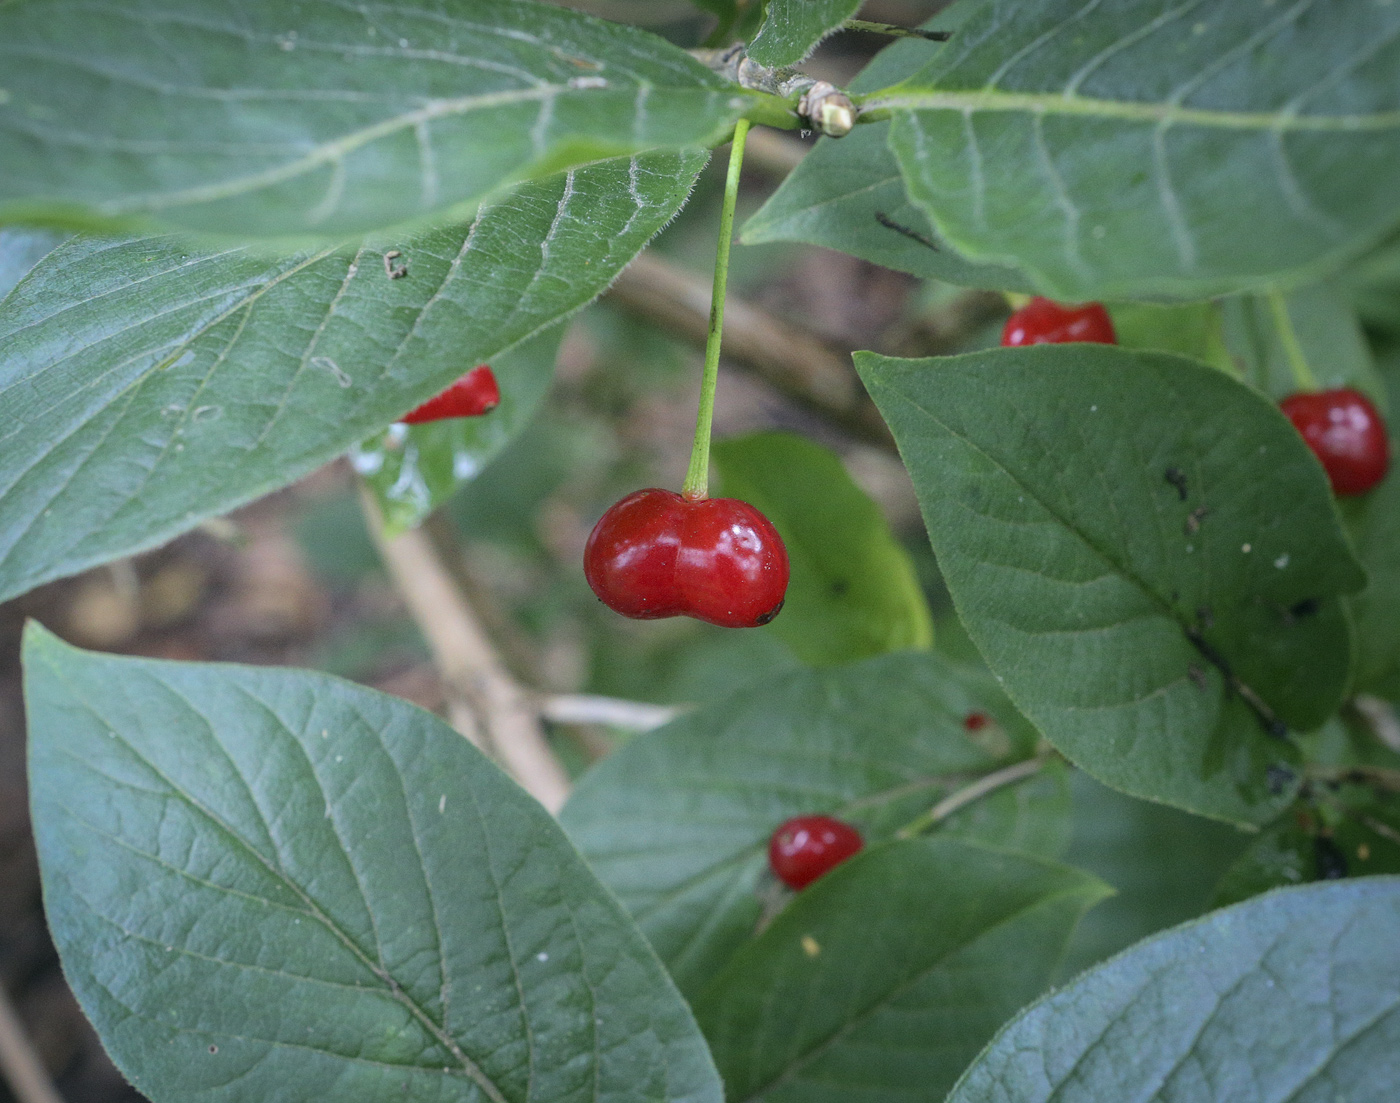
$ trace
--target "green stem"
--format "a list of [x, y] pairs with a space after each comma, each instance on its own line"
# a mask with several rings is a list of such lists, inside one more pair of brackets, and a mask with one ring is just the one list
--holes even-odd
[[931, 828], [957, 811], [998, 789], [1025, 779], [1039, 772], [1054, 755], [1041, 755], [1017, 763], [986, 775], [969, 785], [949, 795], [926, 812], [896, 832], [896, 837], [900, 839], [914, 838]]
[[682, 496], [691, 501], [705, 499], [708, 493], [709, 456], [728, 270], [736, 202], [745, 141], [750, 123], [742, 118], [736, 125], [732, 143], [721, 216], [702, 384], [695, 436], [688, 470], [682, 490]]
[[1269, 291], [1267, 295], [1274, 324], [1297, 386], [1302, 391], [1317, 391], [1321, 389], [1298, 339], [1283, 294], [1278, 291]]

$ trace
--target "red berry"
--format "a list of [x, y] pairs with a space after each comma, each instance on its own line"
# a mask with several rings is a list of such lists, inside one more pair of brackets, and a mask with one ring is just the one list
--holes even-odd
[[634, 619], [652, 619], [682, 615], [725, 627], [756, 627], [770, 622], [781, 608], [790, 574], [786, 549], [776, 529], [757, 508], [736, 499], [708, 498], [692, 501], [664, 489], [648, 488], [629, 495], [607, 510], [591, 533], [584, 554], [584, 573], [595, 594], [613, 610]]
[[480, 416], [496, 408], [500, 401], [500, 391], [492, 370], [486, 365], [479, 365], [439, 394], [411, 411], [399, 420], [412, 425], [452, 418]]
[[1059, 304], [1043, 297], [1035, 297], [1025, 306], [1011, 315], [1004, 327], [1001, 342], [1002, 346], [1011, 347], [1048, 343], [1089, 342], [1116, 344], [1116, 336], [1110, 317], [1102, 304], [1095, 302], [1078, 305]]
[[1281, 408], [1322, 463], [1336, 495], [1354, 495], [1364, 493], [1381, 481], [1389, 467], [1389, 450], [1386, 426], [1380, 414], [1364, 395], [1354, 389], [1344, 388], [1319, 392], [1294, 394], [1283, 400]]
[[863, 841], [859, 832], [853, 827], [837, 819], [822, 815], [809, 815], [788, 819], [772, 834], [769, 845], [769, 863], [775, 875], [792, 889], [802, 889], [862, 849]]
[[990, 718], [985, 712], [975, 711], [966, 715], [963, 722], [965, 729], [970, 732], [980, 731], [984, 728], [991, 722]]

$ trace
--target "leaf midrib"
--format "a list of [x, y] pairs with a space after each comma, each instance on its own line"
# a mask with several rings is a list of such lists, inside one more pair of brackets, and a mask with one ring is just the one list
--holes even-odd
[[1348, 133], [1400, 129], [1400, 110], [1358, 115], [1297, 114], [1287, 110], [1267, 112], [1227, 111], [1188, 107], [1170, 102], [1161, 103], [1093, 98], [1071, 93], [1019, 93], [990, 88], [964, 91], [908, 88], [886, 95], [876, 93], [860, 102], [861, 110], [955, 111], [967, 115], [979, 112], [1018, 112], [1041, 116], [1061, 116], [1109, 119], [1167, 127], [1182, 125], [1219, 129], [1289, 132], [1299, 131]]
[[[892, 387], [886, 382], [884, 386], [885, 392], [898, 398], [938, 425], [951, 437], [983, 458], [1009, 479], [1044, 511], [1052, 519], [1113, 570], [1120, 577], [1129, 582], [1160, 611], [1160, 615], [1174, 624], [1189, 644], [1191, 626], [1181, 619], [1166, 600], [1144, 579], [1097, 544], [1078, 526], [1050, 507], [1039, 493], [998, 459], [987, 452], [977, 443], [954, 428], [902, 390]], [[1241, 686], [1267, 702], [1267, 698], [1238, 676], [1232, 669], [1229, 674], [1229, 683]]]

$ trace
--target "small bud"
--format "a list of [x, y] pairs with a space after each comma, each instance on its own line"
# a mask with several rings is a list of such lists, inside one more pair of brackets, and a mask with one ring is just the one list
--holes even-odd
[[812, 129], [831, 137], [841, 137], [853, 130], [857, 112], [853, 103], [847, 94], [826, 81], [817, 81], [803, 94], [797, 106], [798, 114], [811, 124]]
[[[828, 136], [839, 137], [846, 135], [853, 129], [855, 120], [854, 108], [849, 101], [839, 102], [836, 96], [822, 102], [819, 129]], [[844, 100], [845, 96], [838, 99]]]

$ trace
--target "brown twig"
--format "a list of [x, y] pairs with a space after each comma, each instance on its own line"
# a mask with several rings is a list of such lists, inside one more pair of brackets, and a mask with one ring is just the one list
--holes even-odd
[[0, 1069], [18, 1103], [64, 1103], [54, 1087], [32, 1043], [24, 1031], [18, 1016], [4, 988], [0, 985]]
[[[807, 333], [738, 298], [727, 300], [723, 354], [726, 361], [755, 374], [777, 390], [845, 428], [855, 436], [895, 450], [889, 431], [855, 374], [848, 355], [836, 351]], [[612, 302], [702, 348], [708, 329], [711, 288], [708, 279], [696, 276], [651, 254], [643, 253], [621, 274], [608, 295]]]
[[369, 529], [393, 582], [428, 642], [444, 686], [450, 722], [459, 732], [496, 757], [518, 782], [551, 812], [557, 812], [568, 796], [568, 777], [549, 746], [542, 729], [534, 696], [515, 681], [498, 657], [488, 637], [427, 536], [417, 529], [385, 539], [379, 509], [363, 487], [361, 499]]

